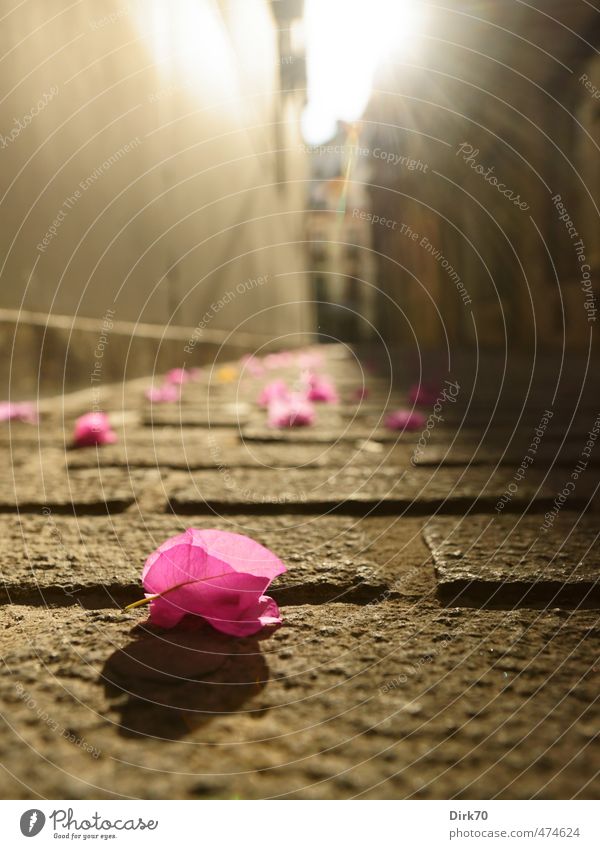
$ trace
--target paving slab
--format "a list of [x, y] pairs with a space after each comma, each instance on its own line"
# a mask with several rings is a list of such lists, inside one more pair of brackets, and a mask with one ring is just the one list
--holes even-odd
[[291, 451], [278, 445], [260, 445], [250, 446], [239, 443], [225, 445], [203, 439], [198, 445], [189, 439], [185, 445], [175, 443], [167, 444], [162, 441], [153, 445], [140, 445], [133, 439], [129, 439], [126, 445], [105, 446], [100, 450], [92, 452], [71, 452], [67, 458], [69, 468], [88, 468], [100, 465], [104, 467], [113, 466], [127, 468], [139, 468], [212, 469], [225, 466], [248, 467], [286, 468], [297, 466], [326, 466], [328, 452], [308, 445], [299, 446]]
[[10, 470], [16, 470], [18, 474], [22, 472], [26, 474], [29, 469], [34, 471], [44, 468], [53, 472], [59, 470], [64, 466], [65, 450], [59, 446], [47, 443], [41, 444], [23, 444], [17, 443], [2, 452], [6, 461], [11, 467], [6, 471], [10, 476]]
[[[436, 422], [433, 427], [427, 427], [427, 419], [424, 427], [415, 431], [395, 431], [382, 426], [384, 419], [377, 418], [369, 422], [351, 417], [341, 418], [335, 428], [326, 420], [311, 426], [282, 429], [272, 428], [260, 423], [251, 423], [240, 427], [240, 436], [246, 441], [275, 441], [288, 443], [311, 442], [315, 441], [329, 443], [369, 440], [417, 445], [423, 434], [426, 443], [444, 446], [455, 443], [465, 447], [477, 445], [481, 442], [496, 450], [511, 445], [522, 445], [525, 450], [532, 441], [534, 431], [518, 429], [515, 424], [495, 424], [483, 423], [476, 425], [469, 422], [453, 421]], [[588, 435], [589, 427], [584, 426], [569, 430], [569, 438], [583, 447]], [[562, 440], [565, 435], [565, 427], [551, 431], [547, 429], [545, 438], [554, 442]]]
[[[596, 391], [571, 432], [566, 463], [543, 483], [538, 468], [529, 469], [491, 532], [486, 526], [514, 478], [515, 467], [489, 468], [506, 445], [520, 462], [546, 394], [533, 395], [515, 437], [513, 412], [518, 387], [527, 391], [527, 374], [518, 374], [502, 393], [512, 406], [499, 409], [488, 429], [497, 381], [478, 379], [479, 404], [465, 428], [459, 401], [426, 436], [439, 458], [454, 439], [454, 466], [412, 468], [411, 459], [421, 433], [398, 434], [379, 427], [384, 408], [407, 405], [402, 391], [389, 398], [386, 379], [368, 376], [369, 400], [357, 406], [350, 395], [362, 382], [361, 367], [339, 347], [326, 352], [335, 358], [323, 368], [335, 378], [343, 400], [336, 406], [320, 405], [315, 428], [271, 430], [254, 402], [263, 383], [277, 377], [298, 378], [298, 368], [266, 374], [262, 381], [189, 384], [178, 406], [149, 406], [143, 397], [148, 381], [105, 388], [103, 398], [120, 438], [117, 446], [66, 452], [75, 416], [90, 409], [90, 392], [67, 397], [45, 415], [39, 428], [14, 425], [0, 431], [7, 469], [0, 481], [0, 530], [6, 543], [0, 558], [0, 623], [3, 671], [0, 681], [0, 794], [7, 798], [478, 798], [597, 798], [597, 664], [600, 599], [585, 591], [597, 573], [593, 522], [569, 529], [594, 487], [594, 474], [587, 471], [529, 557], [526, 547], [568, 478], [597, 397]], [[227, 638], [191, 617], [170, 633], [148, 628], [144, 609], [123, 613], [120, 608], [141, 596], [140, 575], [145, 558], [164, 540], [190, 526], [220, 528], [250, 535], [276, 552], [289, 567], [269, 591], [282, 606], [284, 624], [245, 641]], [[469, 591], [457, 597], [441, 589], [442, 563], [464, 569], [455, 580]], [[474, 601], [473, 586], [511, 588], [511, 592]], [[564, 412], [577, 394], [556, 407], [556, 434], [564, 430]], [[487, 428], [478, 468], [464, 467]], [[548, 428], [539, 458], [557, 442]], [[492, 579], [476, 575], [490, 562]], [[459, 523], [468, 530], [456, 545]]]
[[228, 409], [226, 405], [215, 405], [214, 409], [197, 408], [190, 406], [169, 405], [164, 407], [155, 407], [142, 414], [142, 424], [148, 427], [158, 428], [166, 426], [170, 427], [179, 426], [183, 427], [214, 428], [230, 427], [239, 429], [248, 421], [251, 415], [251, 409], [246, 405], [239, 405], [239, 409]]
[[[199, 429], [187, 428], [179, 431], [175, 429], [166, 437], [160, 429], [151, 432], [157, 438], [151, 439], [147, 430], [143, 431], [145, 438], [140, 440], [137, 431], [130, 432], [119, 443], [89, 450], [67, 451], [60, 457], [53, 448], [45, 447], [41, 451], [53, 450], [58, 460], [64, 458], [70, 469], [103, 467], [185, 469], [202, 469], [236, 467], [283, 469], [310, 467], [342, 467], [350, 465], [370, 466], [374, 469], [387, 464], [408, 466], [412, 453], [407, 445], [384, 444], [366, 440], [343, 444], [303, 443], [295, 444], [272, 442], [242, 442], [233, 430], [211, 430], [207, 433]], [[12, 449], [12, 455], [18, 462], [31, 460], [31, 447], [19, 446]]]
[[[369, 468], [350, 466], [339, 470], [323, 469], [281, 471], [275, 487], [267, 470], [232, 469], [185, 474], [174, 472], [163, 479], [165, 493], [174, 512], [201, 510], [223, 511], [242, 504], [246, 510], [258, 508], [285, 511], [293, 504], [295, 511], [362, 510], [366, 507], [396, 512], [411, 511], [423, 514], [445, 510], [455, 512], [473, 509], [488, 509], [495, 505], [512, 481], [512, 472], [502, 469], [494, 471], [484, 468], [444, 468], [434, 469], [381, 466], [374, 473]], [[521, 512], [529, 506], [541, 511], [550, 506], [556, 496], [553, 487], [545, 484], [532, 472], [519, 488], [505, 510]], [[584, 504], [589, 494], [581, 489], [572, 495], [571, 505]]]
[[123, 616], [115, 611], [12, 606], [1, 608], [4, 673], [0, 680], [2, 774], [0, 788], [3, 798], [274, 798], [597, 798], [597, 681], [590, 658], [598, 649], [598, 619], [594, 612], [450, 611], [389, 601], [382, 604], [303, 606], [284, 609], [285, 625], [259, 639], [234, 640], [201, 628], [159, 633], [143, 628], [143, 614]]
[[485, 602], [501, 605], [516, 604], [561, 604], [595, 606], [600, 607], [600, 531], [596, 520], [573, 514], [563, 515], [546, 528], [546, 517], [482, 516], [454, 519], [447, 517], [432, 518], [425, 523], [424, 535], [433, 555], [439, 590], [442, 597], [455, 604], [468, 602], [478, 604]]
[[54, 423], [50, 425], [43, 424], [39, 426], [15, 423], [3, 423], [0, 427], [0, 447], [4, 450], [9, 449], [14, 446], [25, 445], [25, 446], [41, 444], [54, 446], [66, 444], [70, 437], [66, 432], [64, 428]]
[[[271, 428], [263, 424], [243, 426], [240, 430], [240, 436], [244, 441], [275, 442], [297, 444], [302, 442], [332, 444], [362, 441], [374, 441], [382, 443], [403, 443], [416, 444], [419, 434], [407, 431], [403, 432], [393, 431], [380, 426], [369, 427], [359, 421], [350, 421], [340, 422], [338, 426], [334, 428], [328, 421], [318, 422], [313, 426], [283, 429]], [[448, 441], [448, 432], [443, 436], [444, 442]], [[436, 440], [442, 437], [436, 434]]]
[[[267, 412], [254, 404], [238, 403], [216, 403], [212, 406], [170, 405], [152, 409], [143, 413], [141, 422], [146, 426], [158, 427], [167, 426], [177, 426], [206, 428], [211, 427], [235, 427], [243, 430], [247, 426], [252, 433], [254, 428], [273, 430], [267, 426]], [[384, 408], [368, 411], [364, 411], [353, 406], [348, 407], [326, 404], [315, 404], [315, 424], [307, 427], [305, 431], [319, 436], [322, 431], [328, 432], [332, 430], [343, 432], [352, 426], [364, 433], [382, 427], [386, 412]], [[301, 428], [297, 428], [293, 431], [300, 433]]]
[[83, 469], [67, 473], [57, 469], [46, 469], [35, 463], [6, 470], [0, 476], [0, 512], [39, 512], [43, 507], [54, 512], [101, 512], [122, 512], [136, 500], [136, 487], [143, 491], [149, 484], [158, 482], [157, 473], [140, 471], [129, 473], [108, 469], [102, 471]]
[[[435, 444], [426, 446], [413, 453], [414, 463], [422, 466], [459, 465], [512, 466], [516, 469], [525, 462], [528, 468], [549, 468], [553, 466], [565, 466], [574, 467], [582, 457], [582, 445], [546, 440], [529, 455], [525, 446], [518, 448], [512, 446], [492, 448], [485, 446], [479, 447], [473, 444], [469, 446], [461, 442], [454, 445]], [[592, 453], [587, 462], [590, 467], [597, 467], [600, 463], [600, 450], [597, 454]]]
[[398, 520], [386, 516], [358, 520], [342, 516], [265, 516], [253, 521], [246, 515], [222, 517], [191, 516], [184, 523], [179, 517], [151, 515], [139, 520], [131, 516], [65, 517], [48, 512], [39, 515], [0, 516], [0, 532], [5, 542], [4, 553], [0, 555], [0, 600], [69, 605], [78, 604], [121, 607], [141, 597], [141, 571], [146, 558], [164, 541], [189, 527], [214, 528], [249, 535], [276, 552], [289, 569], [269, 591], [279, 602], [287, 604], [342, 602], [404, 597], [410, 599], [434, 593], [434, 586], [429, 554], [421, 539], [421, 521], [416, 519]]

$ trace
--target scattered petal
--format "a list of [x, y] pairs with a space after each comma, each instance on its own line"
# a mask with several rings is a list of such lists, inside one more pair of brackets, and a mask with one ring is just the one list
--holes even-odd
[[265, 370], [259, 358], [254, 355], [249, 354], [241, 358], [240, 363], [242, 370], [246, 370], [253, 377], [259, 377], [264, 374]]
[[168, 628], [176, 625], [187, 613], [200, 616], [221, 632], [240, 637], [254, 634], [266, 625], [281, 623], [281, 616], [277, 604], [264, 593], [273, 579], [287, 570], [284, 564], [268, 549], [246, 536], [217, 530], [191, 529], [166, 541], [146, 561], [142, 575], [146, 597], [150, 599], [150, 622]]
[[306, 395], [309, 401], [328, 403], [337, 403], [339, 399], [338, 393], [332, 380], [325, 376], [320, 376], [310, 372], [302, 377], [306, 385]]
[[94, 412], [83, 415], [76, 420], [73, 438], [74, 444], [78, 447], [84, 447], [96, 445], [111, 444], [117, 442], [117, 434], [112, 430], [107, 414], [99, 412]]
[[268, 408], [268, 423], [270, 427], [275, 427], [280, 428], [313, 425], [315, 418], [315, 411], [313, 405], [308, 401], [304, 395], [297, 393], [292, 393], [286, 400], [276, 399], [271, 402]]
[[408, 395], [408, 401], [412, 404], [423, 406], [431, 406], [437, 402], [440, 391], [439, 389], [432, 385], [416, 384], [410, 387]]
[[36, 406], [30, 402], [0, 402], [0, 421], [15, 420], [30, 424], [36, 424], [38, 421], [38, 414]]
[[426, 417], [420, 412], [412, 410], [398, 409], [387, 414], [384, 422], [386, 427], [392, 430], [406, 431], [414, 431], [424, 428], [426, 421]]
[[290, 396], [290, 390], [287, 384], [282, 380], [278, 379], [270, 382], [264, 386], [258, 398], [258, 404], [263, 407], [268, 407], [274, 400], [286, 401]]
[[175, 402], [179, 400], [181, 392], [180, 387], [171, 383], [167, 383], [160, 387], [152, 387], [146, 390], [145, 395], [148, 400], [153, 403], [166, 403]]
[[165, 376], [164, 380], [167, 385], [181, 386], [191, 380], [191, 375], [185, 368], [176, 368], [168, 371]]

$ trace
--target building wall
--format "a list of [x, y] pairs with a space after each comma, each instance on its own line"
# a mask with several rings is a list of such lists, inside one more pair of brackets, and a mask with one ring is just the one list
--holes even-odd
[[[430, 40], [418, 62], [400, 63], [382, 72], [364, 125], [372, 144], [394, 156], [408, 156], [426, 163], [426, 170], [412, 172], [392, 159], [374, 158], [370, 192], [373, 212], [399, 222], [394, 231], [373, 226], [373, 242], [379, 252], [377, 283], [404, 315], [395, 316], [383, 300], [381, 320], [389, 340], [412, 344], [413, 333], [421, 348], [445, 348], [448, 340], [488, 348], [588, 348], [593, 324], [582, 287], [580, 262], [553, 200], [558, 193], [586, 244], [593, 286], [598, 260], [598, 229], [600, 193], [598, 162], [598, 101], [580, 79], [583, 72], [600, 88], [600, 70], [593, 46], [597, 40], [593, 11], [588, 17], [568, 4], [553, 4], [565, 20], [543, 19], [533, 8], [517, 10], [512, 3], [488, 8], [489, 25], [481, 17], [436, 10]], [[523, 209], [484, 177], [487, 171], [525, 204]], [[400, 224], [406, 224], [420, 235], [414, 243], [404, 236]], [[437, 259], [422, 248], [422, 236], [438, 247]], [[552, 54], [544, 54], [539, 47], [541, 37], [553, 45]], [[450, 269], [459, 277], [468, 295], [469, 303]], [[462, 12], [471, 9], [468, 3], [457, 3]]]
[[304, 166], [297, 126], [301, 92], [281, 92], [279, 39], [270, 4], [265, 0], [110, 0], [54, 1], [19, 4], [2, 20], [2, 95], [0, 107], [0, 308], [99, 318], [112, 309], [114, 320], [192, 326], [204, 321], [211, 331], [240, 329], [267, 338], [282, 335], [292, 345], [311, 329], [302, 246]]

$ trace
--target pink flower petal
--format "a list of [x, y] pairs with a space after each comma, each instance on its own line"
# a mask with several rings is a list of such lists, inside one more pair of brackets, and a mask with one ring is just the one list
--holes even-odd
[[293, 393], [285, 400], [276, 399], [272, 401], [268, 408], [268, 426], [277, 428], [301, 426], [308, 426], [313, 424], [315, 419], [315, 413], [313, 405], [307, 400], [305, 396], [297, 393]]
[[96, 445], [111, 444], [117, 442], [117, 434], [112, 430], [107, 414], [99, 412], [94, 412], [83, 415], [76, 420], [73, 437], [74, 444], [79, 447], [84, 447]]
[[259, 377], [263, 375], [265, 371], [264, 367], [258, 357], [249, 354], [241, 358], [240, 363], [242, 369], [248, 372], [253, 377]]
[[420, 412], [411, 410], [399, 409], [389, 413], [386, 417], [384, 422], [386, 427], [392, 430], [406, 431], [414, 431], [424, 428], [426, 421], [426, 417]]
[[429, 406], [435, 404], [440, 393], [439, 389], [432, 385], [415, 384], [409, 389], [408, 400], [412, 405]]
[[258, 398], [257, 403], [263, 407], [268, 407], [273, 401], [277, 400], [286, 401], [290, 396], [290, 390], [285, 381], [278, 379], [265, 384]]
[[281, 624], [282, 620], [281, 614], [277, 604], [273, 599], [267, 596], [262, 596], [259, 601], [264, 604], [260, 615], [260, 619], [263, 625]]
[[181, 391], [180, 386], [172, 384], [165, 384], [160, 387], [151, 387], [145, 391], [145, 395], [148, 400], [153, 403], [170, 403], [175, 402], [180, 399]]
[[272, 579], [286, 570], [285, 566], [272, 552], [250, 538], [237, 534], [215, 530], [188, 529], [186, 532], [168, 540], [147, 559], [142, 576], [144, 587], [148, 595], [165, 594], [151, 601], [150, 618], [153, 623], [163, 627], [173, 627], [187, 614], [196, 614], [208, 621], [218, 630], [234, 636], [244, 636], [255, 633], [265, 625], [282, 621], [276, 602], [263, 594]]
[[176, 368], [168, 371], [165, 376], [164, 380], [166, 384], [172, 384], [176, 386], [180, 386], [190, 381], [192, 376], [183, 368]]
[[38, 421], [38, 415], [37, 410], [34, 404], [29, 402], [0, 402], [0, 421], [15, 420], [30, 424], [36, 424]]
[[336, 403], [340, 400], [333, 381], [329, 378], [324, 376], [320, 376], [313, 373], [308, 373], [303, 376], [303, 380], [306, 384], [306, 395], [308, 400], [317, 402], [332, 403]]

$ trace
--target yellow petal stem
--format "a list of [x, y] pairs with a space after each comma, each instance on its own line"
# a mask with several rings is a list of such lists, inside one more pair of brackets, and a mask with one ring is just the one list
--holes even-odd
[[153, 600], [159, 596], [153, 595], [151, 596], [145, 597], [134, 602], [128, 605], [122, 609], [122, 613], [142, 606], [149, 603]]
[[132, 603], [123, 608], [122, 613], [145, 605], [156, 599], [160, 598], [173, 591], [182, 587], [197, 583], [205, 582], [217, 578], [223, 577], [232, 573], [228, 572], [210, 576], [206, 578], [194, 579], [182, 582], [165, 590], [160, 593], [147, 596]]

